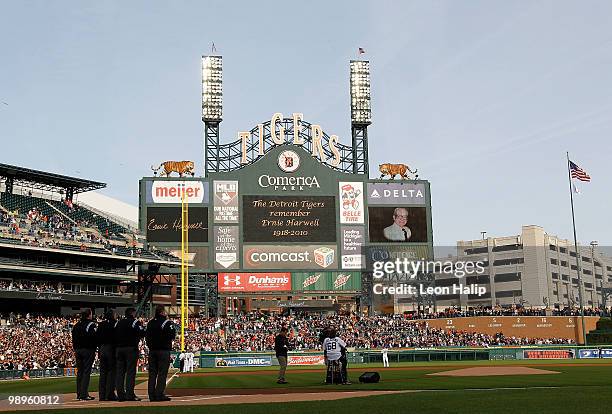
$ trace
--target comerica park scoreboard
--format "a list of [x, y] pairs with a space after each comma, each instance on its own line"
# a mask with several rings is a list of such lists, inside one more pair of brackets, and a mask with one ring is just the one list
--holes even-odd
[[[334, 151], [313, 153], [314, 146], [296, 142], [285, 132], [284, 142], [275, 141], [269, 148], [243, 143], [242, 150], [251, 158], [232, 171], [208, 172], [206, 177], [145, 177], [140, 180], [140, 227], [148, 245], [180, 254], [181, 238], [181, 197], [184, 193], [188, 203], [188, 227], [190, 274], [216, 275], [218, 298], [249, 298], [249, 306], [245, 309], [295, 307], [324, 309], [338, 303], [355, 304], [363, 294], [368, 276], [366, 255], [386, 254], [401, 257], [430, 258], [433, 252], [430, 186], [426, 180], [397, 180], [371, 179], [365, 174], [351, 174], [334, 168]], [[402, 214], [409, 232], [393, 236], [394, 213]]]

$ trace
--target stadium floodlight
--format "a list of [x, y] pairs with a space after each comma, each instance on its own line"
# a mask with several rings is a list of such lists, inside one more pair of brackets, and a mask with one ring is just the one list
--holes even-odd
[[202, 56], [202, 121], [221, 122], [222, 118], [222, 56]]
[[350, 83], [351, 105], [351, 119], [352, 123], [369, 125], [371, 122], [371, 110], [370, 77], [370, 72], [369, 61], [352, 60], [350, 63]]

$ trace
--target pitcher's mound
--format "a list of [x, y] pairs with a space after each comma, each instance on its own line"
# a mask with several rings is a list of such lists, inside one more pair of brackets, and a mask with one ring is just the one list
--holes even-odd
[[491, 367], [476, 367], [460, 369], [427, 374], [427, 375], [440, 376], [454, 376], [458, 377], [481, 376], [519, 375], [530, 375], [553, 374], [558, 374], [559, 372], [519, 366], [493, 366]]

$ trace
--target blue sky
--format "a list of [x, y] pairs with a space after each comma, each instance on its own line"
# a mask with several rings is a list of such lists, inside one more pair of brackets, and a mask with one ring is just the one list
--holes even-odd
[[99, 180], [109, 184], [103, 193], [137, 205], [139, 177], [150, 174], [150, 165], [169, 159], [194, 159], [202, 172], [203, 146], [200, 100], [200, 55], [209, 53], [213, 40], [224, 60], [224, 119], [220, 130], [224, 143], [276, 113], [302, 112], [306, 121], [321, 124], [326, 133], [339, 135], [342, 143], [350, 143], [348, 63], [363, 46], [372, 69], [373, 123], [369, 130], [371, 175], [377, 176], [376, 166], [383, 162], [403, 162], [419, 169], [420, 177], [431, 180], [435, 244], [454, 244], [456, 240], [478, 238], [482, 229], [492, 236], [519, 234], [522, 224], [539, 224], [552, 234], [572, 238], [565, 152], [592, 175], [593, 183], [582, 185], [576, 204], [579, 241], [612, 245], [610, 155], [612, 151], [612, 3], [608, 1], [317, 1], [306, 2], [152, 1], [1, 1], [0, 25], [0, 162]]

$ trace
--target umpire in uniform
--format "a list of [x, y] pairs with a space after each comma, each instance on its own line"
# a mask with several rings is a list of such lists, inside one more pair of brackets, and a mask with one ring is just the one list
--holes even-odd
[[150, 401], [169, 401], [172, 399], [165, 395], [166, 380], [169, 368], [170, 360], [170, 354], [172, 347], [172, 342], [176, 335], [176, 331], [173, 323], [168, 319], [164, 306], [158, 305], [155, 310], [155, 317], [148, 322], [146, 330], [146, 342], [149, 349], [149, 360], [148, 393]]
[[139, 321], [135, 319], [136, 311], [134, 308], [127, 308], [125, 312], [125, 318], [118, 321], [115, 326], [116, 362], [116, 379], [117, 401], [142, 401], [134, 393], [137, 363], [139, 352], [139, 344], [145, 333], [144, 329]]
[[115, 401], [117, 397], [114, 392], [116, 379], [116, 354], [114, 332], [115, 326], [117, 322], [114, 310], [108, 310], [103, 321], [99, 323], [97, 332], [99, 349], [98, 352], [100, 374], [99, 381], [99, 397], [100, 401]]
[[95, 356], [97, 345], [96, 324], [93, 320], [92, 311], [90, 308], [82, 312], [80, 321], [75, 324], [72, 330], [72, 341], [75, 353], [77, 372], [76, 384], [77, 392], [77, 399], [87, 401], [95, 399], [88, 392], [90, 377]]

